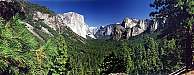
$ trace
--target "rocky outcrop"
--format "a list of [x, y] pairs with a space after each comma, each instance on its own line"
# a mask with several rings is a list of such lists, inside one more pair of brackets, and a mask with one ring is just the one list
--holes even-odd
[[93, 35], [95, 35], [98, 30], [98, 28], [96, 27], [89, 27], [89, 33]]
[[137, 25], [138, 21], [137, 19], [133, 19], [125, 18], [122, 23], [121, 26], [123, 26], [125, 28], [131, 28]]
[[105, 26], [101, 26], [96, 33], [95, 36], [97, 39], [108, 39], [112, 38], [112, 33], [113, 35], [114, 27], [117, 25], [121, 25], [119, 24], [112, 24]]
[[51, 36], [55, 36], [50, 32], [49, 31], [47, 28], [43, 27], [41, 27], [41, 31]]
[[142, 20], [134, 19], [125, 18], [121, 24], [117, 23], [118, 24], [114, 24], [108, 25], [104, 27], [100, 27], [96, 33], [95, 36], [98, 39], [108, 39], [112, 38], [113, 39], [118, 40], [122, 38], [124, 39], [128, 39], [130, 37], [138, 35], [142, 33], [148, 29], [149, 29], [149, 24], [146, 20]]
[[126, 30], [123, 26], [119, 25], [116, 25], [115, 27], [114, 25], [114, 29], [112, 33], [112, 37], [114, 40], [118, 40], [122, 38], [124, 33]]
[[[37, 20], [41, 20], [50, 27], [54, 30], [60, 33], [64, 32], [63, 31], [63, 27], [69, 27], [72, 31], [85, 38], [86, 38], [87, 34], [88, 36], [89, 30], [89, 29], [87, 25], [84, 21], [84, 17], [82, 15], [72, 12], [70, 12], [62, 14], [58, 14], [54, 16], [49, 15], [51, 14], [46, 14], [39, 12], [35, 12], [33, 18], [33, 19]], [[91, 34], [90, 35], [91, 37]]]
[[96, 39], [96, 37], [94, 36], [98, 30], [98, 28], [96, 27], [89, 27], [88, 36], [94, 39]]
[[25, 26], [28, 30], [29, 31], [35, 36], [42, 41], [44, 41], [42, 37], [41, 37], [34, 31], [34, 27], [29, 24], [25, 22], [19, 22], [25, 25], [27, 26]]
[[129, 37], [138, 35], [142, 33], [147, 29], [148, 25], [149, 24], [146, 24], [144, 20], [140, 20], [134, 19], [125, 18], [124, 22], [123, 20], [121, 27], [122, 26], [126, 29], [124, 33], [125, 37], [123, 38], [129, 38]]
[[139, 21], [136, 26], [134, 26], [132, 31], [133, 31], [131, 36], [135, 36], [140, 34], [147, 30], [148, 24], [146, 24], [144, 20], [139, 20]]

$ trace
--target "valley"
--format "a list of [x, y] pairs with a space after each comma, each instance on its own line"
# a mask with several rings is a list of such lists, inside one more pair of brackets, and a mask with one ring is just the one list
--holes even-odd
[[168, 0], [171, 2], [166, 2], [166, 0], [154, 0], [152, 5], [149, 6], [156, 10], [150, 13], [150, 19], [139, 19], [124, 17], [121, 22], [97, 27], [90, 27], [85, 21], [85, 16], [80, 14], [77, 12], [69, 12], [61, 14], [58, 14], [46, 7], [23, 0], [0, 0], [0, 70], [0, 75], [105, 75], [118, 74], [141, 75], [166, 75], [175, 72], [184, 66], [192, 71], [193, 65], [193, 56], [192, 52], [193, 42], [193, 10], [194, 0], [189, 0], [186, 2], [183, 0]]

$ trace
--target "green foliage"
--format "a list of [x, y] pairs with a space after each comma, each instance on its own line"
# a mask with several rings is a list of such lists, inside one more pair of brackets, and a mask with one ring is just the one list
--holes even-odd
[[26, 29], [24, 24], [22, 24], [20, 19], [16, 16], [9, 22], [5, 22], [1, 21], [0, 24], [1, 25], [0, 32], [1, 30], [0, 38], [1, 36], [0, 43], [0, 54], [1, 52], [0, 61], [0, 74], [36, 74], [40, 75], [49, 74], [57, 74], [80, 75], [94, 75], [114, 73], [118, 72], [122, 72], [130, 74], [167, 74], [181, 67], [182, 63], [181, 62], [181, 53], [183, 52], [178, 50], [177, 43], [175, 39], [170, 40], [165, 38], [163, 39], [156, 39], [155, 35], [152, 36], [147, 34], [131, 38], [128, 40], [112, 41], [114, 40], [86, 40], [78, 36], [74, 33], [69, 30], [68, 28], [63, 30], [64, 34], [63, 35], [57, 34], [52, 37], [47, 38], [46, 42], [42, 43], [30, 32]]
[[[5, 24], [6, 23], [1, 24], [1, 32], [0, 37], [1, 37], [0, 41], [1, 41], [0, 45], [1, 63], [6, 65], [8, 66], [0, 65], [0, 66], [5, 68], [1, 68], [2, 74], [23, 74], [29, 71], [29, 66], [30, 62], [27, 60], [32, 59], [27, 55], [31, 55], [33, 53], [29, 53], [32, 49], [37, 47], [38, 43], [35, 37], [27, 30], [23, 24], [21, 24], [19, 19], [18, 16], [16, 16], [12, 18], [14, 19], [10, 21]], [[25, 72], [22, 71], [24, 70]], [[29, 57], [26, 57], [27, 56]]]
[[[174, 31], [178, 28], [178, 25], [183, 23], [185, 24], [192, 25], [194, 21], [190, 20], [185, 21], [181, 16], [185, 16], [181, 13], [186, 11], [183, 11], [184, 0], [160, 0], [155, 0], [154, 7], [160, 9], [158, 8], [162, 7], [159, 13], [168, 13], [164, 16], [164, 15], [155, 16], [156, 18], [161, 17], [171, 16], [167, 20], [169, 26], [176, 26], [170, 28], [174, 28], [176, 29], [171, 29], [167, 28], [163, 30], [166, 32], [162, 33], [156, 32], [152, 34], [143, 34], [138, 36], [132, 37], [128, 40], [121, 40], [117, 41], [111, 40], [101, 40], [85, 39], [79, 36], [72, 31], [68, 27], [64, 27], [62, 33], [64, 34], [59, 34], [53, 30], [41, 21], [34, 21], [30, 13], [25, 21], [29, 22], [35, 28], [34, 30], [46, 41], [44, 42], [40, 41], [39, 39], [30, 32], [29, 32], [18, 16], [13, 17], [13, 19], [8, 22], [4, 22], [3, 20], [0, 20], [0, 74], [9, 74], [14, 75], [23, 74], [48, 75], [96, 75], [113, 73], [122, 72], [129, 74], [135, 75], [140, 74], [150, 75], [161, 74], [167, 74], [172, 72], [176, 70], [182, 66], [182, 55], [183, 51], [178, 49], [180, 48], [180, 41], [176, 37], [167, 35]], [[32, 5], [27, 7], [32, 7], [33, 11], [38, 8], [40, 12], [52, 14], [52, 12], [45, 8], [32, 4]], [[48, 31], [55, 35], [52, 37], [40, 31], [42, 26], [48, 29]], [[171, 3], [168, 3], [166, 8], [161, 6], [165, 5], [162, 1], [172, 1], [172, 4], [177, 4], [178, 1], [178, 7], [171, 6]], [[160, 37], [160, 35], [164, 35], [168, 37]], [[192, 3], [191, 3], [189, 7], [192, 7]], [[171, 8], [173, 10], [166, 11]], [[33, 12], [29, 10], [29, 13]], [[173, 12], [173, 14], [170, 13]]]
[[55, 13], [46, 7], [45, 6], [41, 6], [37, 4], [33, 4], [27, 1], [22, 1], [20, 2], [23, 7], [25, 8], [26, 12], [26, 13], [30, 14], [35, 11], [38, 11], [43, 13], [48, 14], [54, 15]]
[[37, 37], [36, 37], [30, 32], [28, 30], [25, 26], [25, 25], [21, 23], [21, 21], [18, 16], [16, 16], [12, 18], [14, 19], [6, 23], [0, 22], [1, 27], [0, 30], [1, 31], [0, 38], [0, 74], [9, 74], [13, 75], [24, 74], [34, 74], [38, 75], [47, 74], [66, 74], [66, 72], [67, 72], [65, 68], [66, 66], [66, 62], [68, 57], [67, 54], [67, 46], [65, 42], [64, 37], [60, 35], [51, 38], [44, 44], [40, 43]]
[[[160, 41], [165, 41], [160, 43], [161, 44], [160, 51], [162, 54], [159, 56], [162, 58], [163, 64], [163, 71], [168, 72], [172, 72], [170, 71], [176, 70], [182, 66], [183, 66], [183, 61], [187, 68], [189, 67], [192, 61], [192, 45], [193, 45], [191, 41], [193, 40], [193, 26], [194, 22], [193, 15], [193, 8], [194, 8], [193, 4], [193, 0], [154, 0], [153, 4], [151, 4], [151, 7], [155, 8], [157, 10], [150, 14], [155, 20], [159, 20], [160, 19], [165, 20], [165, 24], [164, 22], [165, 27], [159, 37], [164, 39]], [[171, 59], [172, 58], [174, 59]]]
[[65, 67], [67, 59], [67, 48], [66, 44], [64, 40], [64, 37], [60, 35], [58, 36], [55, 37], [57, 38], [53, 38], [49, 40], [48, 41], [44, 47], [44, 48], [46, 52], [46, 54], [45, 52], [48, 61], [47, 63], [51, 66], [49, 70], [49, 73], [52, 74], [66, 74], [66, 70]]
[[161, 55], [160, 53], [161, 57], [162, 62], [163, 60], [163, 71], [166, 72], [171, 72], [171, 71], [179, 69], [183, 64], [181, 60], [182, 60], [182, 51], [177, 48], [176, 41], [174, 39], [170, 40], [166, 40], [166, 39], [160, 44], [162, 44], [160, 49], [161, 53], [160, 51]]
[[[131, 67], [128, 67], [129, 70], [128, 71], [129, 74], [160, 74], [160, 70], [161, 70], [160, 68], [162, 60], [161, 62], [160, 60], [158, 48], [158, 44], [154, 39], [154, 38], [146, 36], [144, 37], [137, 38], [137, 40], [131, 40], [129, 44], [129, 48], [126, 50], [130, 51], [128, 58], [128, 62], [131, 62], [127, 65]], [[133, 42], [135, 43], [132, 43]]]
[[120, 56], [115, 56], [114, 52], [113, 54], [112, 52], [110, 55], [105, 57], [102, 66], [101, 64], [102, 70], [102, 74], [118, 73], [124, 73], [126, 69], [126, 65], [125, 67], [126, 64], [124, 60], [125, 59]]

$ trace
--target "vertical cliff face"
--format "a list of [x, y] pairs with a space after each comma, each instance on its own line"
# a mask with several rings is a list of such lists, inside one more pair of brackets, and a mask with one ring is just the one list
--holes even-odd
[[69, 27], [72, 31], [81, 36], [85, 38], [86, 38], [86, 37], [88, 34], [89, 29], [87, 25], [84, 21], [84, 17], [82, 15], [72, 12], [70, 12], [62, 14], [58, 14], [54, 16], [49, 15], [51, 14], [46, 14], [39, 12], [35, 12], [33, 18], [33, 19], [37, 20], [41, 20], [50, 27], [54, 30], [58, 31], [60, 34], [63, 30], [63, 27]]
[[[150, 25], [146, 20], [142, 20], [134, 19], [125, 18], [121, 24], [114, 24], [108, 25], [104, 27], [99, 28], [95, 35], [97, 39], [105, 39], [112, 38], [116, 40], [118, 40], [122, 38], [127, 39], [130, 37], [135, 36], [136, 36], [144, 32], [150, 28], [148, 27], [153, 27], [153, 25], [149, 26]], [[154, 25], [155, 27], [155, 24]]]
[[133, 19], [125, 18], [122, 23], [121, 26], [123, 26], [125, 28], [131, 28], [137, 25], [138, 21], [137, 19]]
[[144, 20], [140, 20], [134, 19], [125, 18], [124, 21], [123, 21], [121, 26], [123, 26], [126, 30], [128, 32], [125, 32], [127, 36], [126, 38], [130, 38], [129, 37], [138, 35], [142, 33], [146, 30], [147, 30], [148, 25]]
[[112, 38], [112, 35], [114, 30], [114, 26], [119, 25], [121, 24], [112, 24], [105, 26], [101, 26], [95, 34], [95, 37], [98, 39], [108, 39]]
[[60, 28], [62, 26], [66, 26], [71, 28], [73, 32], [74, 32], [83, 37], [86, 38], [87, 33], [88, 35], [88, 29], [89, 31], [88, 27], [84, 21], [84, 17], [82, 15], [72, 12], [68, 12], [70, 13], [58, 14], [56, 17], [56, 21], [57, 19], [58, 23], [62, 23], [57, 25], [61, 26], [57, 28]]

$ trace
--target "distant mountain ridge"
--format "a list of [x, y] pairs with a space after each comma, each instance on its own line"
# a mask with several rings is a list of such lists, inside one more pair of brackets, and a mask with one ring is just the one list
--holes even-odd
[[[19, 10], [26, 13], [30, 13], [32, 17], [32, 20], [39, 21], [44, 23], [49, 27], [50, 27], [49, 29], [51, 29], [57, 32], [57, 33], [61, 33], [63, 32], [65, 27], [69, 27], [73, 32], [82, 37], [86, 39], [89, 37], [95, 39], [117, 39], [117, 40], [122, 38], [127, 39], [130, 37], [138, 35], [146, 31], [154, 31], [156, 30], [158, 26], [157, 23], [151, 23], [151, 21], [149, 20], [141, 20], [129, 18], [125, 18], [122, 23], [112, 24], [102, 27], [104, 26], [98, 27], [90, 27], [85, 23], [84, 16], [79, 14], [75, 12], [71, 12], [60, 14], [52, 14], [52, 12], [49, 12], [47, 8], [42, 8], [38, 10], [35, 10], [41, 7], [36, 7], [34, 6], [36, 5], [31, 5], [31, 6], [36, 8], [31, 8], [29, 9], [24, 7], [25, 5], [26, 4], [23, 4], [23, 7], [20, 7]], [[52, 34], [47, 28], [40, 26], [42, 28], [41, 31], [50, 35], [51, 34]], [[9, 0], [6, 2], [13, 3], [16, 1], [10, 0]], [[3, 2], [6, 0], [2, 0]], [[31, 23], [33, 22], [29, 22], [27, 23]], [[26, 5], [27, 6], [29, 6], [30, 5]], [[22, 3], [21, 1], [20, 4]], [[46, 12], [44, 11], [47, 10]]]
[[122, 23], [115, 24], [111, 24], [103, 27], [102, 25], [100, 28], [96, 27], [90, 27], [85, 23], [83, 15], [77, 14], [79, 13], [71, 12], [70, 12], [62, 14], [57, 14], [53, 16], [53, 15], [42, 13], [38, 11], [35, 11], [33, 14], [33, 19], [39, 21], [37, 20], [41, 20], [51, 28], [59, 33], [61, 33], [63, 31], [63, 27], [67, 26], [68, 27], [74, 32], [79, 35], [83, 37], [83, 38], [87, 38], [87, 36], [94, 39], [110, 39], [116, 37], [118, 37], [114, 39], [119, 39], [123, 38], [128, 39], [130, 37], [138, 35], [149, 29], [153, 30], [151, 31], [157, 30], [152, 28], [156, 27], [155, 24], [151, 25], [149, 20], [143, 20], [133, 19], [125, 18]]
[[94, 34], [97, 39], [116, 39], [118, 40], [122, 38], [127, 39], [130, 37], [138, 35], [146, 31], [150, 32], [153, 31], [157, 30], [158, 26], [157, 25], [159, 24], [155, 23], [152, 23], [152, 21], [147, 19], [145, 20], [131, 19], [133, 18], [129, 19], [131, 18], [125, 18], [122, 23], [112, 24], [106, 26], [102, 26], [98, 29], [95, 29], [98, 31]]

